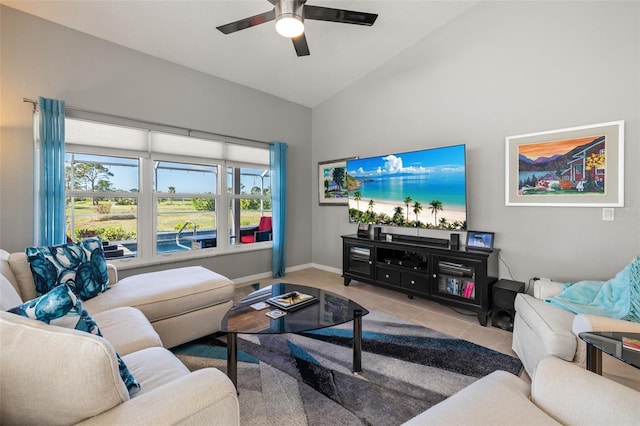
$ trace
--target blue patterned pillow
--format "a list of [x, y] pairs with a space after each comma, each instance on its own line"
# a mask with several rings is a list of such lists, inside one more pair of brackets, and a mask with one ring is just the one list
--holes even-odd
[[[46, 294], [9, 310], [9, 312], [26, 317], [38, 320], [48, 324], [84, 331], [98, 336], [103, 337], [95, 321], [83, 307], [82, 303], [68, 285], [64, 284], [54, 288]], [[116, 353], [120, 375], [131, 396], [140, 389], [140, 385], [130, 372], [126, 365], [119, 355]]]
[[97, 237], [84, 239], [78, 243], [69, 243], [61, 245], [45, 247], [28, 247], [25, 252], [33, 275], [38, 296], [46, 293], [53, 288], [61, 284], [68, 284], [83, 300], [87, 300], [108, 289], [108, 282], [109, 278], [106, 261], [101, 240]]

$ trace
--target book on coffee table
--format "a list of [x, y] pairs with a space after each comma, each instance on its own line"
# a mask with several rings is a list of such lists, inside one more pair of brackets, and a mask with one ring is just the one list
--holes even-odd
[[297, 291], [293, 291], [279, 296], [272, 297], [266, 300], [266, 304], [267, 303], [278, 308], [283, 310], [288, 311], [299, 309], [307, 306], [317, 302], [318, 300], [316, 297], [303, 293]]
[[629, 337], [623, 336], [622, 339], [623, 346], [624, 348], [636, 351], [640, 351], [640, 339], [637, 339]]

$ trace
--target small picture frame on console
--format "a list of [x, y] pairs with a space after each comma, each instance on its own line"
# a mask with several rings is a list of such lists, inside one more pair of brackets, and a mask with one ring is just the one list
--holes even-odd
[[371, 225], [369, 224], [360, 223], [358, 226], [357, 233], [358, 237], [369, 237], [369, 229]]
[[467, 231], [466, 248], [468, 250], [482, 250], [489, 251], [493, 250], [494, 242], [494, 232], [476, 231]]

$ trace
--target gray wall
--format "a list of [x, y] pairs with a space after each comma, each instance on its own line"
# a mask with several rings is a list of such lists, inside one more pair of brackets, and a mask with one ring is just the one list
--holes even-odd
[[[640, 150], [640, 2], [482, 2], [313, 110], [313, 163], [352, 156], [368, 156], [462, 143], [467, 145], [469, 228], [496, 232], [496, 244], [501, 250], [500, 275], [509, 278], [508, 264], [514, 279], [525, 281], [534, 276], [550, 277], [558, 280], [610, 278], [640, 252], [640, 170], [637, 166]], [[602, 222], [602, 208], [524, 207], [506, 207], [504, 197], [505, 136], [606, 122], [625, 119], [625, 208], [615, 208], [615, 222]], [[313, 263], [341, 269], [341, 234], [355, 232], [355, 226], [348, 224], [346, 207], [317, 206], [317, 190], [313, 197]], [[448, 238], [448, 233], [441, 231], [421, 231], [420, 235]]]
[[[264, 141], [280, 140], [289, 144], [289, 216], [286, 260], [288, 265], [306, 264], [311, 261], [311, 233], [308, 220], [311, 214], [311, 204], [299, 200], [306, 200], [312, 183], [308, 170], [311, 156], [311, 109], [113, 44], [0, 5], [1, 22], [0, 167], [0, 247], [10, 251], [20, 251], [32, 243], [33, 189], [33, 155], [31, 105], [22, 102], [22, 97], [33, 98], [40, 96], [66, 100], [66, 105], [104, 113]], [[188, 261], [185, 265], [200, 264], [233, 278], [271, 271], [271, 249], [255, 252]], [[124, 271], [123, 275], [167, 267], [160, 266]], [[283, 115], [291, 118], [288, 126], [281, 125]]]

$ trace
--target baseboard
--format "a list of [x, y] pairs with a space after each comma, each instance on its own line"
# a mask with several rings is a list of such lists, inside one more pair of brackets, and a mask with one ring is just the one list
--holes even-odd
[[272, 277], [271, 271], [263, 273], [237, 278], [232, 280], [236, 287], [242, 287], [250, 285], [255, 283], [263, 279]]
[[[341, 269], [314, 263], [308, 263], [285, 268], [285, 273], [294, 272], [306, 269], [313, 268], [323, 270], [328, 272], [335, 273], [341, 275], [342, 273]], [[240, 287], [247, 286], [253, 284], [261, 279], [269, 278], [273, 277], [271, 271], [237, 278], [232, 280], [236, 286]]]
[[314, 263], [311, 263], [309, 267], [333, 273], [340, 275], [342, 275], [342, 269], [340, 268], [336, 268]]

